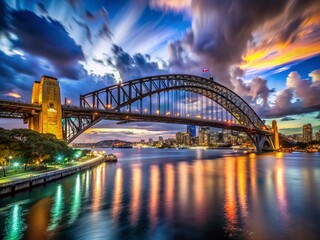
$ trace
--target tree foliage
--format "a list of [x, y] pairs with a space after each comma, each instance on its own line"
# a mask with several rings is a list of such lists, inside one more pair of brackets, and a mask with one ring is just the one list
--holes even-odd
[[52, 134], [43, 134], [27, 129], [14, 129], [10, 130], [0, 129], [0, 162], [5, 162], [9, 156], [12, 156], [12, 159], [19, 160], [20, 163], [25, 164], [37, 162], [51, 162], [56, 160], [58, 156], [61, 158], [70, 158], [74, 155], [74, 150], [67, 146], [65, 142], [56, 139], [56, 137]]

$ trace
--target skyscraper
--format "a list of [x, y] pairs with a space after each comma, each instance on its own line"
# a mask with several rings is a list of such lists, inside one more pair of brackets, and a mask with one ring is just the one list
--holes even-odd
[[187, 132], [177, 132], [176, 135], [176, 141], [177, 145], [181, 145], [190, 146], [191, 144], [191, 133]]
[[312, 141], [312, 135], [313, 137], [312, 129], [312, 125], [310, 124], [305, 124], [307, 125], [303, 125], [303, 142], [307, 143], [308, 142]]
[[194, 125], [187, 125], [187, 132], [191, 134], [191, 137], [196, 137], [196, 126]]
[[209, 127], [201, 127], [199, 131], [199, 145], [202, 146], [207, 146], [209, 145], [210, 135], [209, 137], [210, 129]]
[[320, 141], [320, 130], [315, 134], [316, 138], [316, 141]]

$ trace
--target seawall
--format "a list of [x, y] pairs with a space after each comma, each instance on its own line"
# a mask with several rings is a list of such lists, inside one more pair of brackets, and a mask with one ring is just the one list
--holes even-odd
[[93, 159], [83, 163], [81, 163], [76, 166], [69, 167], [64, 169], [56, 170], [21, 179], [8, 182], [0, 184], [0, 196], [12, 194], [16, 192], [32, 188], [32, 187], [41, 185], [45, 184], [54, 180], [60, 179], [67, 176], [93, 167], [106, 161], [104, 156], [98, 156]]

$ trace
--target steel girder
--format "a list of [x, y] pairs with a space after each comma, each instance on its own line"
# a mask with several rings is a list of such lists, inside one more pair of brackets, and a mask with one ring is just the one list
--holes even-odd
[[39, 105], [16, 101], [0, 100], [0, 118], [17, 118], [26, 120], [38, 114], [41, 110], [41, 106]]
[[[80, 108], [73, 108], [69, 106], [63, 106], [63, 120], [64, 138], [68, 143], [72, 141], [83, 132], [98, 122], [102, 119], [107, 119], [118, 120], [127, 122], [132, 121], [156, 121], [180, 123], [187, 123], [193, 120], [173, 118], [163, 119], [159, 116], [149, 116], [139, 117], [131, 108], [132, 104], [145, 98], [163, 92], [173, 90], [180, 90], [187, 91], [202, 95], [210, 99], [218, 104], [232, 114], [239, 123], [235, 128], [241, 129], [249, 134], [270, 134], [263, 122], [250, 106], [238, 95], [226, 87], [218, 83], [208, 79], [191, 75], [174, 74], [172, 75], [161, 75], [137, 79], [117, 84], [86, 94], [80, 96]], [[202, 122], [195, 120], [195, 124], [206, 124], [209, 126], [218, 126], [228, 128], [227, 124], [207, 121]], [[119, 111], [126, 106], [128, 110], [127, 114]], [[142, 114], [142, 108], [140, 108], [140, 114]]]
[[172, 90], [183, 90], [192, 92], [203, 95], [214, 101], [233, 115], [237, 119], [239, 123], [252, 128], [266, 128], [264, 123], [254, 111], [241, 97], [226, 87], [214, 81], [196, 76], [190, 75], [159, 75], [161, 76], [156, 76], [138, 79], [122, 83], [105, 88], [80, 96], [80, 106], [96, 109], [106, 109], [118, 111], [123, 107], [128, 106], [129, 108], [129, 112], [131, 112], [131, 104], [144, 98], [160, 92]]

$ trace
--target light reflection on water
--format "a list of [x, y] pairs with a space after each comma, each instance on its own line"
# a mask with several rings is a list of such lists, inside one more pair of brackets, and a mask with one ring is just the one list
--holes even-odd
[[122, 158], [115, 164], [103, 164], [85, 172], [34, 189], [30, 192], [22, 192], [13, 197], [0, 198], [0, 239], [80, 239], [111, 239], [122, 239], [126, 238], [141, 239], [222, 239], [277, 239], [281, 238], [294, 239], [317, 239], [320, 233], [318, 226], [320, 219], [320, 177], [320, 154], [278, 154], [257, 155], [253, 154], [242, 156], [222, 151], [208, 151], [141, 149], [131, 149], [129, 150], [118, 150], [114, 153]]
[[14, 204], [9, 211], [9, 216], [8, 214], [7, 219], [4, 231], [4, 239], [7, 240], [13, 240], [22, 238], [25, 227], [22, 216], [22, 208], [18, 205], [20, 204]]

